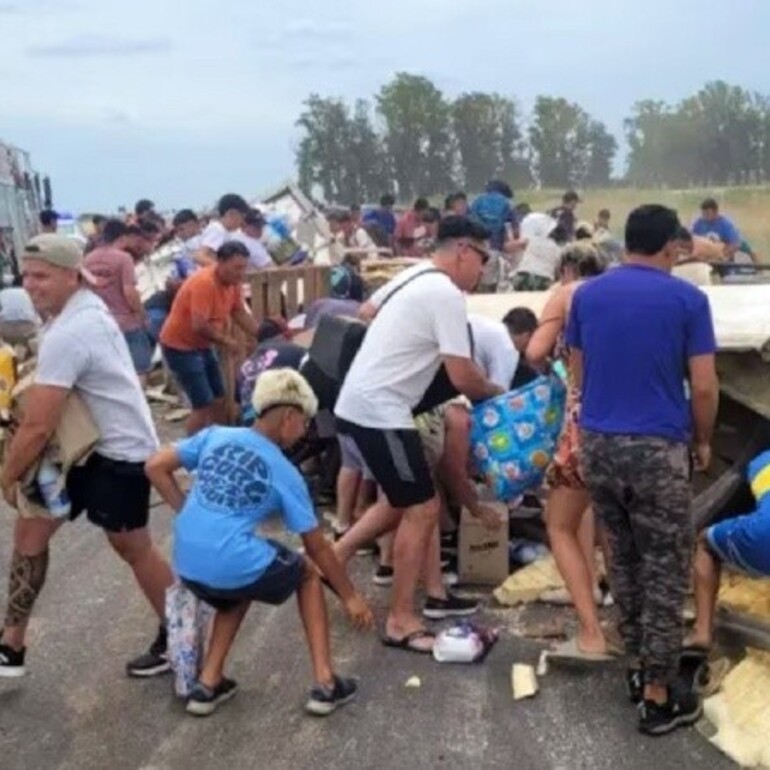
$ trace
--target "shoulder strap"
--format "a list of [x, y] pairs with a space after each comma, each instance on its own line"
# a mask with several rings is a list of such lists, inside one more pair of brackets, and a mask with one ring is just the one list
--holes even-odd
[[406, 280], [392, 290], [381, 303], [377, 311], [379, 313], [388, 301], [403, 288], [412, 282], [424, 275], [440, 273], [447, 275], [443, 271], [436, 268], [431, 268], [420, 272]]

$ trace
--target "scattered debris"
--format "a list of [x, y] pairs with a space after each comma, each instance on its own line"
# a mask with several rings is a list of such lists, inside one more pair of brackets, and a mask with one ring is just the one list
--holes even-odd
[[548, 665], [549, 650], [542, 650], [538, 663], [536, 671], [537, 676], [540, 677], [547, 675], [549, 666]]
[[149, 400], [176, 406], [180, 405], [180, 398], [177, 396], [172, 394], [166, 393], [163, 386], [152, 388], [147, 388], [145, 392], [146, 395]]
[[770, 653], [749, 649], [746, 658], [725, 677], [721, 691], [704, 702], [704, 713], [707, 719], [716, 729], [716, 734], [709, 741], [743, 767], [770, 766], [770, 742], [767, 737], [770, 732]]
[[178, 422], [183, 420], [187, 418], [190, 414], [190, 410], [186, 408], [180, 408], [178, 409], [172, 410], [164, 415], [164, 420], [167, 422]]
[[493, 595], [500, 604], [507, 606], [513, 606], [536, 601], [541, 594], [552, 589], [564, 587], [564, 583], [559, 573], [552, 556], [548, 556], [516, 572], [507, 578], [501, 586], [494, 590]]
[[513, 664], [511, 676], [512, 683], [513, 699], [516, 701], [533, 697], [538, 691], [538, 685], [535, 670], [532, 666], [521, 664]]
[[409, 678], [406, 682], [404, 686], [411, 689], [417, 689], [421, 687], [422, 683], [420, 677], [415, 675]]

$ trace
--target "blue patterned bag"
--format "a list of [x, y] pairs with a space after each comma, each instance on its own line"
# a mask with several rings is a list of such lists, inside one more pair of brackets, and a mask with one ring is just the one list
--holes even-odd
[[471, 448], [476, 467], [498, 500], [507, 502], [541, 483], [546, 469], [552, 458], [563, 424], [566, 400], [566, 386], [557, 375], [539, 377], [521, 388], [486, 401], [476, 406], [472, 413]]

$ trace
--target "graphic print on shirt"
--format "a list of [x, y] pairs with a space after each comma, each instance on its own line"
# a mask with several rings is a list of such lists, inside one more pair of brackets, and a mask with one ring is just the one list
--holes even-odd
[[272, 491], [272, 479], [270, 469], [260, 454], [237, 444], [225, 444], [215, 448], [207, 455], [198, 468], [199, 479], [195, 489], [203, 505], [214, 511], [223, 512], [241, 511], [258, 507]]

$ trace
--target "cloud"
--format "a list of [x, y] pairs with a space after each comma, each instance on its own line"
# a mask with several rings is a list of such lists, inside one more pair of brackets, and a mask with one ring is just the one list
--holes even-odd
[[351, 26], [343, 22], [327, 21], [318, 21], [307, 18], [300, 18], [289, 21], [283, 28], [282, 35], [291, 38], [307, 40], [338, 40], [348, 38], [352, 31]]
[[80, 7], [78, 0], [26, 0], [23, 2], [14, 2], [10, 0], [4, 0], [0, 2], [0, 14], [32, 14], [36, 12], [50, 8], [55, 4], [55, 10], [60, 11], [70, 11]]
[[172, 50], [171, 40], [167, 38], [124, 39], [101, 36], [83, 35], [70, 38], [58, 43], [32, 46], [27, 49], [29, 55], [40, 58], [75, 58], [98, 57], [127, 57], [148, 54], [166, 53]]

